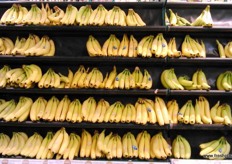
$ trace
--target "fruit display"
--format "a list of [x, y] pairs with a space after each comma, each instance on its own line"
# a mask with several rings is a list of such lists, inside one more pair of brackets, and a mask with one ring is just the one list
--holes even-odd
[[170, 68], [163, 71], [160, 78], [162, 84], [166, 89], [181, 90], [185, 90], [183, 89], [190, 90], [194, 90], [198, 89], [203, 90], [208, 90], [211, 88], [208, 83], [206, 77], [205, 73], [200, 69], [197, 70], [193, 75], [191, 81], [187, 75], [183, 75], [178, 77], [176, 76], [174, 68]]
[[189, 124], [214, 124], [212, 123], [218, 124], [231, 125], [232, 118], [231, 115], [231, 108], [229, 104], [225, 103], [224, 103], [220, 105], [220, 101], [219, 101], [214, 105], [211, 108], [209, 102], [206, 97], [200, 96], [199, 97], [199, 98], [195, 100], [195, 104], [194, 106], [193, 100], [189, 100], [181, 107], [179, 107], [177, 100], [173, 99], [167, 102], [167, 108], [169, 117], [171, 121], [171, 123], [176, 124], [180, 123]]
[[74, 74], [71, 69], [68, 68], [68, 75], [66, 76], [59, 72], [57, 73], [50, 67], [43, 75], [41, 68], [33, 63], [29, 65], [23, 65], [22, 68], [17, 68], [11, 69], [9, 66], [5, 65], [0, 69], [1, 80], [0, 81], [0, 85], [2, 88], [10, 86], [10, 87], [33, 88], [37, 84], [39, 88], [94, 88], [117, 89], [151, 89], [153, 82], [152, 78], [149, 72], [145, 68], [143, 74], [139, 67], [136, 67], [132, 73], [131, 73], [129, 69], [125, 68], [121, 73], [117, 73], [116, 66], [114, 66], [112, 71], [109, 74], [107, 73], [104, 79], [102, 72], [96, 67], [89, 71], [89, 68], [86, 69], [83, 65], [80, 65], [77, 71]]
[[93, 159], [102, 158], [110, 159], [133, 158], [137, 158], [145, 160], [154, 159], [154, 158], [161, 159], [166, 159], [167, 157], [172, 155], [171, 148], [163, 136], [161, 132], [153, 136], [146, 131], [143, 131], [135, 135], [133, 133], [129, 132], [122, 134], [122, 137], [118, 134], [111, 132], [107, 134], [105, 130], [101, 132], [95, 131], [93, 135], [87, 130], [83, 129], [80, 135], [74, 132], [69, 134], [63, 126], [61, 129], [54, 133], [49, 131], [44, 138], [40, 134], [35, 131], [33, 135], [29, 136], [24, 132], [13, 132], [13, 136], [11, 138], [7, 135], [3, 133], [0, 133], [0, 154], [8, 156], [16, 155], [20, 155], [26, 157], [40, 159], [73, 159], [77, 157], [84, 158], [89, 158]]
[[93, 10], [90, 5], [81, 6], [79, 9], [71, 4], [68, 4], [65, 10], [55, 5], [52, 9], [47, 2], [44, 6], [43, 2], [40, 9], [37, 4], [32, 4], [30, 9], [25, 8], [19, 4], [13, 4], [11, 8], [7, 9], [2, 16], [0, 20], [0, 24], [13, 25], [17, 24], [30, 25], [70, 25], [89, 26], [87, 25], [96, 26], [102, 26], [106, 25], [113, 26], [146, 26], [146, 24], [138, 14], [131, 8], [128, 9], [128, 13], [127, 16], [125, 12], [120, 7], [116, 6], [109, 10], [108, 10], [100, 3], [97, 8]]
[[218, 90], [222, 90], [229, 91], [232, 89], [231, 80], [232, 82], [231, 76], [232, 78], [232, 72], [230, 71], [226, 71], [226, 72], [219, 74], [219, 75], [216, 80], [216, 86]]
[[207, 5], [207, 6], [195, 20], [191, 22], [175, 13], [170, 9], [169, 10], [169, 18], [166, 12], [165, 20], [166, 24], [166, 25], [175, 26], [195, 26], [212, 27], [213, 25], [213, 21], [210, 10], [210, 5]]
[[231, 147], [227, 140], [224, 136], [223, 136], [218, 139], [213, 140], [209, 142], [203, 143], [199, 145], [200, 149], [201, 149], [200, 154], [203, 158], [205, 158], [213, 160], [221, 160], [226, 158], [230, 152]]
[[173, 139], [172, 145], [172, 149], [173, 157], [178, 159], [182, 158], [183, 159], [190, 159], [191, 157], [191, 147], [188, 141], [183, 136], [179, 135], [178, 134], [174, 140]]
[[216, 41], [218, 48], [218, 50], [220, 58], [232, 58], [232, 41], [228, 42], [225, 46], [225, 47], [221, 44], [223, 43], [220, 43], [217, 39]]
[[32, 56], [54, 56], [55, 54], [55, 46], [54, 41], [47, 36], [40, 37], [34, 34], [29, 34], [28, 38], [23, 37], [21, 38], [17, 36], [15, 42], [15, 44], [10, 38], [6, 37], [1, 37], [0, 40], [0, 55], [13, 55]]
[[134, 105], [130, 103], [123, 104], [121, 101], [116, 101], [111, 104], [103, 98], [97, 101], [94, 97], [90, 97], [85, 100], [81, 103], [79, 99], [76, 98], [72, 100], [66, 95], [60, 100], [55, 96], [53, 96], [47, 100], [41, 96], [37, 98], [33, 101], [31, 98], [22, 96], [20, 97], [18, 102], [13, 99], [8, 100], [0, 99], [0, 119], [7, 121], [17, 121], [21, 122], [27, 120], [28, 116], [31, 121], [38, 121], [42, 120], [47, 121], [58, 121], [63, 122], [65, 121], [75, 123], [75, 122], [110, 123], [134, 123], [144, 125], [149, 123], [152, 124], [158, 124], [161, 126], [169, 124], [170, 120], [167, 107], [164, 101], [161, 97], [155, 97], [154, 101], [150, 99], [144, 98], [138, 98]]

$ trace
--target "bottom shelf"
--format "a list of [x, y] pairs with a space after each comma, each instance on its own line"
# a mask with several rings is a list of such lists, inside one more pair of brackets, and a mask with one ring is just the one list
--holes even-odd
[[4, 158], [0, 158], [0, 163], [5, 164], [134, 164], [132, 163], [141, 164], [147, 163], [152, 164], [170, 164], [170, 162], [165, 161], [161, 162], [157, 161], [141, 161], [123, 160], [88, 160], [46, 160], [28, 159], [20, 159]]
[[0, 158], [0, 163], [5, 164], [132, 164], [134, 163], [139, 164], [143, 164], [147, 163], [152, 164], [231, 164], [232, 161], [228, 159], [229, 160], [211, 160], [193, 159], [170, 159], [170, 162], [165, 161], [161, 162], [157, 161], [135, 161], [127, 160], [129, 161], [123, 160], [109, 160], [111, 161], [103, 160], [46, 160], [28, 159], [18, 159], [4, 158]]

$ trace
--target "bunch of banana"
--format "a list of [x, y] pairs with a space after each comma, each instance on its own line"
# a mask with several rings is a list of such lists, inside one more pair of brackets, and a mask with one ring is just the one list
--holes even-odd
[[103, 56], [103, 54], [101, 46], [97, 39], [95, 38], [91, 35], [90, 35], [86, 43], [87, 51], [89, 55], [89, 56], [93, 57], [94, 56]]
[[172, 156], [172, 154], [171, 147], [164, 138], [161, 131], [160, 133], [159, 131], [159, 133], [155, 135], [152, 138], [151, 136], [150, 145], [150, 150], [151, 158], [164, 159], [166, 159], [168, 157]]
[[115, 77], [113, 85], [113, 88], [118, 89], [130, 89], [135, 88], [135, 80], [130, 71], [131, 70], [126, 69], [125, 68], [122, 72], [118, 73], [119, 74]]
[[128, 26], [146, 26], [146, 24], [139, 15], [140, 14], [137, 14], [134, 10], [130, 8], [129, 10], [128, 8], [128, 13], [126, 17], [126, 22]]
[[212, 27], [213, 25], [213, 21], [210, 10], [210, 6], [208, 4], [207, 6], [202, 12], [191, 24], [191, 26], [197, 26]]
[[139, 154], [139, 147], [135, 137], [131, 132], [127, 132], [127, 133], [123, 135], [122, 140], [122, 156], [125, 158], [138, 158]]
[[94, 123], [99, 122], [97, 123], [102, 123], [104, 120], [105, 115], [107, 110], [108, 110], [110, 106], [109, 102], [103, 99], [101, 99], [97, 102], [95, 110], [93, 111], [93, 115], [90, 121], [90, 122]]
[[218, 46], [218, 50], [220, 58], [232, 58], [232, 41], [228, 42], [225, 46], [224, 48], [223, 46], [217, 39], [216, 42]]
[[62, 80], [68, 80], [65, 78], [61, 78], [64, 76], [62, 76], [58, 73], [57, 73], [51, 68], [49, 68], [46, 73], [45, 72], [39, 81], [38, 84], [39, 89], [40, 88], [50, 88], [48, 87], [57, 88], [62, 88], [64, 87], [64, 83], [62, 86], [61, 84]]
[[176, 41], [175, 37], [174, 37], [172, 38], [171, 38], [168, 44], [168, 47], [167, 56], [172, 58], [175, 57], [180, 57], [181, 56], [181, 52], [177, 50]]
[[174, 71], [174, 68], [169, 68], [171, 69], [167, 69], [163, 71], [160, 78], [161, 80], [162, 85], [167, 89], [180, 90], [184, 90], [184, 88], [180, 83], [178, 80], [176, 75]]
[[123, 123], [127, 123], [136, 122], [136, 118], [137, 114], [136, 113], [136, 109], [134, 105], [129, 103], [127, 104], [126, 104], [123, 110], [121, 118], [121, 122]]
[[24, 38], [19, 39], [19, 37], [17, 37], [14, 45], [12, 49], [9, 54], [15, 55], [32, 56], [54, 56], [55, 52], [55, 45], [53, 40], [47, 36], [44, 36], [40, 39], [37, 35], [33, 34], [29, 34], [29, 36], [27, 39], [23, 37]]
[[0, 81], [0, 88], [5, 88], [7, 85], [7, 81], [6, 74], [9, 70], [10, 71], [11, 68], [7, 65], [4, 65], [0, 70], [0, 78], [1, 76]]
[[60, 84], [58, 88], [70, 88], [73, 78], [73, 76], [74, 76], [72, 71], [69, 67], [68, 69], [68, 75], [66, 76], [60, 73], [58, 73], [60, 78]]
[[102, 56], [119, 56], [118, 51], [119, 53], [120, 41], [114, 34], [111, 34], [109, 38], [105, 41], [102, 47]]
[[63, 16], [62, 11], [59, 12], [62, 12], [58, 14], [62, 16], [59, 16], [63, 18], [61, 20], [60, 18], [60, 23], [63, 25], [72, 25], [76, 24], [76, 18], [78, 15], [78, 9], [74, 6], [70, 4], [68, 4], [66, 8], [66, 10]]
[[219, 124], [231, 125], [232, 121], [231, 114], [231, 109], [229, 104], [225, 103], [221, 105], [220, 106], [220, 101], [219, 101], [211, 108], [210, 113], [212, 120], [214, 123]]
[[186, 57], [191, 58], [197, 57], [206, 58], [206, 51], [205, 46], [203, 41], [199, 42], [198, 40], [195, 40], [188, 35], [186, 35], [182, 44], [181, 49], [182, 53], [182, 57]]
[[83, 80], [84, 88], [99, 88], [104, 79], [103, 80], [103, 75], [99, 69], [95, 67], [95, 68], [92, 69], [86, 76]]
[[66, 131], [65, 128], [61, 128], [61, 129], [57, 131], [54, 135], [52, 139], [47, 146], [48, 150], [49, 151], [55, 155], [56, 153], [56, 159], [60, 159], [64, 154], [68, 146], [70, 141], [70, 137]]
[[7, 147], [10, 142], [10, 137], [7, 135], [3, 133], [0, 133], [0, 154], [2, 154], [2, 153]]
[[119, 101], [116, 101], [116, 102], [109, 106], [109, 108], [107, 108], [104, 116], [104, 122], [117, 123], [119, 123], [121, 120], [122, 114], [124, 109], [124, 105]]
[[[17, 121], [21, 122], [25, 121], [28, 117], [29, 116], [31, 107], [33, 103], [32, 99], [28, 97], [21, 96], [18, 101], [17, 106], [13, 99], [9, 101], [8, 101], [1, 105], [2, 109], [1, 114], [3, 111], [3, 115], [2, 116], [4, 120], [8, 122], [9, 121]], [[5, 108], [4, 106], [5, 104]]]
[[170, 120], [171, 123], [176, 124], [178, 123], [178, 119], [177, 115], [178, 117], [179, 105], [175, 99], [173, 99], [167, 102], [167, 108]]
[[201, 150], [200, 152], [200, 156], [202, 156], [211, 160], [221, 160], [225, 159], [230, 152], [231, 147], [226, 138], [222, 136], [218, 139], [212, 140], [212, 141], [200, 144], [199, 146]]
[[48, 17], [52, 12], [52, 8], [51, 10], [48, 3], [46, 3], [45, 7], [43, 3], [41, 3], [41, 18], [39, 24], [42, 25], [50, 25], [50, 21]]
[[27, 15], [28, 11], [27, 8], [23, 7], [19, 4], [13, 4], [12, 7], [5, 11], [0, 20], [0, 23], [3, 24], [22, 24], [23, 22], [22, 23], [23, 18]]
[[48, 146], [51, 141], [53, 137], [54, 136], [52, 132], [47, 132], [47, 133], [41, 144], [39, 149], [37, 153], [35, 158], [38, 159], [44, 159], [48, 158], [49, 159], [53, 158], [53, 153], [49, 152], [48, 147]]
[[178, 79], [179, 83], [186, 89], [189, 90], [199, 89], [202, 87], [199, 85], [193, 84], [195, 83], [191, 80], [190, 79], [187, 75], [182, 75], [184, 76], [179, 76]]
[[36, 25], [40, 24], [40, 22], [42, 15], [41, 9], [35, 4], [32, 4], [30, 9], [27, 13], [27, 14], [23, 16], [22, 23], [28, 25], [32, 25], [30, 24]]
[[8, 100], [8, 101], [1, 99], [0, 110], [0, 119], [4, 119], [4, 121], [6, 117], [11, 113], [12, 113], [12, 110], [13, 112], [17, 104], [16, 103], [14, 99]]
[[89, 68], [87, 68], [87, 71], [83, 65], [80, 65], [78, 69], [74, 74], [72, 80], [70, 88], [81, 88], [81, 87], [83, 88], [84, 86], [83, 82], [87, 74], [87, 72]]
[[212, 87], [208, 84], [205, 73], [201, 70], [203, 69], [199, 69], [193, 74], [192, 79], [193, 83], [194, 83], [191, 88], [193, 89], [196, 88], [204, 90], [208, 90]]
[[227, 71], [223, 73], [222, 73], [217, 77], [216, 84], [218, 90], [223, 90], [230, 91], [232, 88], [232, 84], [231, 86], [232, 82], [232, 73], [231, 71]]
[[82, 116], [81, 112], [82, 114], [81, 108], [82, 110], [82, 105], [78, 99], [75, 99], [71, 102], [70, 103], [68, 109], [68, 111], [66, 115], [66, 121], [74, 123], [76, 122], [80, 122], [82, 121], [82, 117], [81, 114]]
[[94, 10], [93, 11], [90, 16], [88, 23], [88, 25], [99, 26], [105, 25], [104, 24], [105, 20], [105, 16], [106, 17], [108, 12], [106, 8], [101, 4], [99, 4], [97, 8]]
[[27, 157], [34, 158], [37, 154], [39, 150], [43, 140], [43, 137], [39, 134], [35, 132], [33, 135], [28, 138], [20, 153], [20, 155]]
[[154, 107], [154, 102], [152, 100], [144, 98], [139, 98], [135, 104], [135, 108], [136, 110], [134, 114], [135, 116], [131, 115], [134, 117], [135, 117], [135, 123], [139, 124], [143, 124], [144, 125], [148, 123], [155, 124], [157, 122], [157, 118]]
[[[87, 131], [85, 130], [83, 130], [81, 136], [81, 140], [80, 151], [79, 155], [81, 158], [86, 157], [86, 158], [90, 157], [92, 144], [93, 142], [91, 134]], [[101, 146], [103, 146], [102, 144]]]
[[[196, 116], [195, 109], [192, 103], [192, 100], [188, 100], [180, 109], [178, 113], [178, 114], [177, 118], [179, 122], [186, 124], [195, 124], [196, 120]], [[200, 114], [199, 112], [198, 115]], [[201, 108], [200, 110], [202, 110]]]
[[167, 42], [164, 37], [162, 33], [158, 33], [156, 37], [154, 39], [151, 44], [151, 51], [154, 56], [158, 58], [163, 58], [167, 56], [168, 52], [168, 46]]
[[63, 159], [67, 159], [72, 160], [75, 158], [73, 157], [77, 157], [79, 153], [81, 143], [81, 139], [80, 136], [75, 133], [70, 133], [69, 138], [69, 143], [63, 155]]
[[152, 56], [152, 48], [154, 37], [153, 35], [151, 35], [143, 37], [139, 43], [138, 42], [137, 51], [137, 55], [142, 57], [144, 58], [146, 57], [151, 58]]
[[174, 158], [180, 159], [178, 158], [186, 159], [190, 159], [191, 157], [191, 147], [188, 141], [183, 136], [179, 135], [177, 135], [177, 137], [173, 140], [172, 147], [172, 151]]
[[[5, 136], [5, 138], [6, 139], [2, 140], [4, 145], [4, 149], [2, 149], [2, 153], [0, 154], [4, 155], [11, 156], [13, 155], [16, 156], [20, 154], [24, 147], [27, 140], [28, 140], [28, 135], [23, 132], [13, 132], [12, 138], [11, 138], [9, 142], [9, 138]], [[5, 145], [7, 144], [3, 142], [7, 142], [9, 144]], [[32, 144], [31, 147], [33, 148]]]
[[169, 22], [169, 25], [174, 26], [190, 26], [191, 24], [188, 20], [180, 16], [176, 13], [176, 14], [170, 9], [169, 8], [170, 17], [168, 18]]
[[195, 117], [196, 123], [201, 124], [212, 124], [212, 120], [211, 115], [209, 102], [208, 101], [205, 97], [201, 96], [200, 95], [199, 99], [196, 99], [195, 110]]
[[[69, 112], [70, 108], [70, 106], [69, 106], [71, 102], [68, 96], [66, 95], [61, 99], [63, 100], [60, 100], [57, 106], [56, 105], [56, 104], [54, 105], [58, 108], [54, 108], [55, 110], [55, 114], [53, 118], [51, 118], [53, 119], [48, 121], [52, 121], [54, 119], [56, 121], [60, 121], [62, 122], [66, 120], [67, 114]], [[49, 101], [48, 102], [49, 104]], [[52, 107], [53, 109], [53, 106]], [[72, 109], [73, 111], [73, 108]], [[72, 117], [72, 114], [71, 115]], [[69, 117], [70, 119], [70, 116]]]
[[100, 150], [97, 145], [97, 142], [99, 138], [99, 133], [96, 129], [96, 131], [94, 131], [94, 134], [92, 138], [92, 142], [90, 154], [90, 158], [93, 159], [99, 158], [103, 156], [102, 152]]
[[98, 150], [98, 154], [96, 154], [96, 157], [101, 157], [105, 156], [107, 159], [118, 158], [122, 158], [123, 154], [123, 145], [121, 137], [117, 134], [113, 134], [111, 131], [108, 135], [105, 135], [105, 130], [103, 130], [99, 135], [97, 140], [96, 143], [96, 147]]
[[108, 11], [106, 16], [105, 17], [105, 23], [106, 25], [115, 26], [113, 25], [118, 26], [124, 26], [128, 25], [127, 22], [126, 18], [126, 14], [120, 7], [116, 6], [113, 7], [113, 8]]
[[[133, 35], [130, 35], [129, 46], [128, 50], [129, 48], [128, 53], [128, 57], [137, 57], [138, 56], [137, 51], [138, 46], [138, 42], [134, 37]], [[120, 48], [119, 51], [120, 53]]]
[[157, 96], [156, 95], [154, 102], [154, 106], [155, 112], [157, 119], [157, 123], [161, 126], [166, 125], [164, 124], [169, 124], [171, 119], [170, 118], [168, 112], [167, 107], [163, 99]]
[[48, 121], [53, 121], [55, 117], [56, 113], [57, 115], [57, 110], [59, 103], [59, 101], [57, 97], [53, 96], [47, 101], [47, 104], [45, 101], [46, 105], [45, 108], [41, 109], [37, 115], [37, 118]]
[[80, 8], [76, 15], [76, 20], [75, 18], [76, 23], [80, 26], [87, 26], [89, 23], [89, 21], [93, 12], [93, 10], [91, 6], [92, 5], [87, 5], [80, 7]]
[[97, 103], [95, 99], [93, 98], [95, 97], [90, 97], [83, 102], [81, 110], [82, 112], [81, 111], [82, 120], [85, 121], [91, 122], [92, 119], [97, 106]]
[[[47, 16], [47, 17], [50, 22], [50, 24], [55, 25], [60, 25], [61, 23], [61, 21], [65, 14], [63, 10], [57, 6], [55, 6], [53, 7], [54, 11], [53, 13], [53, 10], [49, 10], [52, 12], [48, 15]], [[69, 20], [67, 19], [66, 19], [67, 21]], [[67, 9], [66, 10], [67, 12]], [[74, 20], [75, 22], [75, 19]]]
[[33, 103], [31, 107], [30, 114], [30, 120], [33, 121], [38, 121], [42, 118], [44, 110], [45, 109], [47, 104], [47, 100], [45, 99], [43, 98], [45, 97], [38, 97]]
[[14, 48], [14, 44], [12, 40], [10, 38], [6, 37], [1, 37], [0, 40], [0, 55], [10, 55], [12, 51]]
[[22, 68], [15, 68], [10, 70], [5, 74], [6, 82], [12, 86], [29, 88], [33, 87], [35, 83], [38, 83], [42, 76], [42, 72], [39, 66], [38, 66], [34, 64], [29, 64], [31, 65], [23, 65]]
[[144, 131], [143, 131], [139, 133], [138, 134], [136, 137], [136, 141], [138, 146], [137, 150], [138, 148], [138, 155], [139, 159], [146, 160], [150, 159], [151, 157], [151, 149], [152, 143], [150, 142], [151, 138], [151, 136], [146, 130]]

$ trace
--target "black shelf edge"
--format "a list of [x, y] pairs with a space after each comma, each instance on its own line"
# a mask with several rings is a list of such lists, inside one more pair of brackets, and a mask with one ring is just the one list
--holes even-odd
[[186, 124], [170, 124], [170, 130], [222, 130], [220, 131], [227, 130], [232, 130], [232, 126], [228, 126], [220, 124], [192, 124], [194, 125]]
[[0, 25], [0, 30], [3, 31], [27, 31], [44, 31], [61, 32], [59, 33], [68, 32], [111, 32], [165, 32], [167, 27], [165, 26], [145, 26], [141, 27], [135, 26], [123, 26], [125, 27], [119, 26], [80, 26], [76, 25], [72, 26], [49, 26], [31, 25]]
[[169, 90], [169, 96], [197, 96], [201, 95], [204, 96], [232, 96], [232, 92], [228, 91], [216, 90], [208, 90], [210, 91], [204, 90]]
[[161, 59], [155, 58], [142, 58], [136, 57], [138, 58], [120, 57], [96, 57], [82, 56], [78, 57], [72, 56], [73, 57], [67, 56], [55, 56], [57, 55], [50, 57], [34, 57], [18, 56], [14, 56], [8, 55], [10, 56], [0, 56], [0, 63], [6, 64], [11, 63], [15, 64], [16, 63], [23, 63], [25, 64], [29, 63], [48, 64], [54, 64], [54, 62], [55, 60], [55, 64], [75, 64], [95, 63], [99, 64], [100, 61], [101, 63], [101, 65], [118, 64], [130, 64], [145, 65], [150, 64], [154, 65], [154, 63], [157, 64], [164, 64], [166, 59], [165, 58]]
[[170, 32], [185, 32], [189, 33], [194, 32], [198, 32], [202, 33], [209, 32], [213, 33], [217, 32], [230, 33], [232, 32], [232, 26], [221, 26], [205, 27], [201, 27], [185, 26], [177, 26], [179, 27], [175, 26], [176, 27], [172, 26], [168, 26], [167, 30]]
[[159, 130], [166, 129], [166, 131], [169, 127], [169, 125], [160, 126], [156, 124], [153, 125], [151, 124], [142, 125], [129, 123], [92, 123], [86, 122], [78, 123], [60, 122], [44, 122], [40, 121], [36, 122], [29, 121], [21, 122], [10, 122], [0, 121], [0, 126], [4, 126], [4, 127], [8, 126], [9, 127], [13, 126], [22, 127], [54, 127], [61, 128], [59, 127], [71, 128], [87, 128], [85, 129], [94, 128], [100, 128], [115, 129], [113, 128], [122, 129], [157, 129]]
[[165, 64], [170, 65], [197, 65], [195, 64], [200, 65], [206, 65], [204, 64], [210, 65], [221, 66], [223, 63], [223, 65], [227, 65], [231, 66], [232, 62], [232, 58], [227, 58], [211, 57], [208, 57], [204, 58], [167, 58], [167, 63]]
[[167, 94], [167, 90], [165, 89], [160, 89], [142, 90], [137, 89], [131, 90], [118, 90], [114, 89], [110, 90], [104, 89], [63, 89], [49, 88], [45, 89], [35, 88], [26, 89], [22, 88], [3, 88], [5, 89], [0, 89], [0, 93], [19, 94], [48, 94], [46, 95], [55, 94], [65, 94], [69, 95], [74, 94], [79, 95], [77, 94], [86, 95], [131, 95], [135, 96], [150, 95], [165, 95]]
[[165, 7], [170, 8], [186, 8], [184, 9], [193, 8], [197, 8], [202, 9], [206, 7], [208, 5], [210, 5], [211, 8], [216, 8], [223, 9], [228, 8], [226, 9], [231, 9], [232, 5], [231, 3], [219, 2], [186, 2], [188, 3], [184, 2], [167, 2]]

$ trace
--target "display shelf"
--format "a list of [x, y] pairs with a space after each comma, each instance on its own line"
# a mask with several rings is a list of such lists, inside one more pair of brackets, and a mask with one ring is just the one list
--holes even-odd
[[63, 94], [69, 94], [67, 95], [73, 94], [92, 95], [133, 95], [137, 96], [146, 95], [165, 95], [167, 94], [167, 90], [165, 89], [160, 89], [142, 90], [135, 89], [133, 90], [118, 90], [114, 89], [110, 90], [104, 89], [63, 89], [49, 88], [45, 89], [33, 88], [28, 89], [20, 88], [3, 88], [5, 89], [0, 89], [0, 93], [4, 93], [21, 94]]
[[232, 31], [232, 27], [226, 26], [228, 27], [223, 26], [209, 27], [201, 27], [185, 26], [168, 26], [167, 30], [171, 32], [185, 32], [189, 33], [191, 32], [206, 33], [204, 32], [210, 33], [208, 32], [213, 33], [218, 32], [227, 33], [231, 33]]
[[5, 164], [46, 164], [44, 163], [49, 164], [131, 164], [135, 163], [142, 164], [146, 163], [153, 164], [170, 164], [170, 162], [166, 160], [161, 162], [153, 160], [148, 161], [144, 161], [128, 160], [108, 160], [87, 160], [89, 159], [83, 160], [46, 160], [28, 159], [18, 159], [4, 158], [0, 158], [0, 163]]
[[34, 32], [39, 31], [39, 32], [44, 31], [49, 31], [62, 33], [65, 32], [103, 32], [101, 31], [108, 32], [162, 32], [166, 31], [166, 28], [168, 27], [162, 26], [152, 26], [136, 27], [126, 26], [122, 27], [118, 26], [77, 26], [79, 25], [73, 26], [49, 26], [31, 25], [0, 25], [0, 30], [3, 31], [31, 31], [29, 32], [36, 31]]
[[6, 56], [0, 56], [0, 63], [5, 64], [11, 64], [21, 63], [26, 64], [30, 63], [39, 64], [54, 64], [54, 60], [56, 64], [76, 64], [74, 65], [81, 64], [86, 64], [90, 63], [99, 64], [100, 61], [102, 65], [109, 65], [113, 64], [128, 65], [148, 65], [152, 66], [155, 64], [162, 65], [166, 62], [166, 58], [161, 59], [155, 58], [142, 58], [136, 57], [138, 58], [116, 57], [88, 57], [90, 56], [83, 57], [85, 56], [77, 57], [79, 56], [73, 57], [68, 56], [70, 57], [64, 55], [64, 56], [41, 57], [33, 56], [35, 57], [17, 56], [10, 56], [12, 55]]
[[231, 9], [232, 5], [231, 3], [215, 2], [187, 2], [189, 3], [183, 2], [167, 2], [165, 7], [170, 8], [170, 7], [174, 8], [178, 8], [193, 9], [203, 9], [208, 5], [209, 5], [213, 8], [216, 8]]
[[232, 62], [232, 59], [230, 58], [223, 58], [215, 57], [199, 58], [186, 58], [182, 57], [184, 58], [167, 58], [166, 64], [171, 66], [175, 66], [186, 65], [186, 66], [193, 65], [201, 65], [205, 66], [207, 63], [207, 66], [231, 66]]
[[187, 164], [185, 163], [192, 164], [231, 164], [231, 160], [210, 160], [194, 159], [170, 159], [170, 163], [173, 164]]
[[232, 92], [228, 91], [216, 90], [208, 90], [210, 91], [204, 90], [169, 90], [168, 95], [171, 96], [185, 96], [189, 95], [194, 96], [200, 96], [198, 95], [205, 96], [232, 96]]
[[142, 125], [130, 123], [94, 123], [86, 122], [78, 123], [60, 122], [47, 122], [39, 121], [35, 122], [29, 121], [21, 122], [10, 122], [0, 121], [0, 126], [2, 126], [7, 127], [5, 126], [12, 127], [18, 126], [23, 127], [57, 127], [76, 128], [87, 128], [85, 129], [94, 128], [98, 128], [117, 129], [166, 129], [166, 131], [169, 127], [168, 125], [162, 126], [157, 125], [159, 124], [153, 124], [155, 125], [150, 124]]
[[222, 130], [220, 131], [227, 130], [232, 130], [232, 126], [228, 126], [220, 124], [192, 124], [194, 125], [186, 124], [170, 124], [170, 129], [175, 130]]

